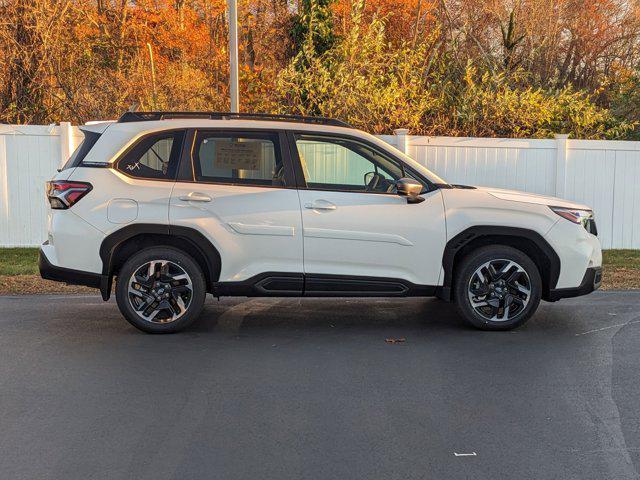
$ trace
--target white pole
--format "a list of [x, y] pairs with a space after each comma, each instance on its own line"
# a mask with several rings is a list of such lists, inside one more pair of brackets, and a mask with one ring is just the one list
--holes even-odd
[[230, 112], [239, 112], [239, 99], [238, 76], [238, 50], [237, 27], [237, 0], [227, 0], [228, 6], [229, 28], [229, 44], [230, 66]]
[[396, 137], [396, 147], [401, 151], [406, 154], [408, 154], [408, 137], [409, 129], [395, 129], [393, 132]]
[[555, 196], [562, 198], [565, 196], [566, 184], [567, 160], [567, 154], [568, 134], [555, 134], [557, 152], [556, 157], [556, 177]]
[[73, 152], [74, 151], [73, 136], [72, 127], [70, 122], [60, 122], [59, 132], [60, 138], [60, 160], [59, 167], [62, 167], [67, 161]]

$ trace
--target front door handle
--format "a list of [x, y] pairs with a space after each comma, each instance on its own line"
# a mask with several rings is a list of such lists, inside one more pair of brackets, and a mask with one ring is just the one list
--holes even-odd
[[208, 202], [213, 201], [211, 197], [205, 194], [198, 192], [191, 192], [186, 195], [181, 196], [180, 195], [179, 200], [183, 201], [200, 202]]
[[336, 205], [328, 201], [320, 199], [322, 200], [316, 200], [312, 202], [307, 203], [303, 206], [307, 209], [318, 210], [328, 210], [330, 211], [338, 209]]

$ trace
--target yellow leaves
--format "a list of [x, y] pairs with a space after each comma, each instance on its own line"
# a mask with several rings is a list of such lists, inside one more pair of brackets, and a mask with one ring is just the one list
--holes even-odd
[[[318, 114], [340, 118], [374, 133], [388, 133], [395, 128], [410, 128], [414, 134], [489, 136], [549, 137], [555, 133], [570, 132], [581, 138], [618, 138], [632, 130], [634, 125], [618, 121], [608, 110], [597, 105], [591, 96], [568, 88], [553, 90], [532, 87], [525, 71], [517, 70], [508, 74], [491, 72], [471, 63], [459, 74], [446, 62], [448, 57], [432, 49], [429, 43], [420, 43], [414, 49], [405, 44], [395, 48], [386, 42], [383, 23], [374, 17], [369, 24], [347, 35], [341, 43], [323, 55], [308, 59], [308, 67], [300, 70], [291, 66], [280, 73], [276, 83], [277, 100], [275, 108], [284, 113]], [[427, 56], [436, 64], [428, 75], [423, 74]]]
[[[297, 113], [330, 115], [345, 119], [355, 125], [377, 133], [387, 132], [399, 127], [419, 128], [425, 112], [429, 110], [433, 101], [422, 75], [422, 67], [427, 51], [425, 46], [421, 45], [413, 49], [405, 45], [395, 49], [386, 41], [384, 23], [375, 16], [369, 24], [353, 29], [342, 42], [324, 55], [309, 59], [308, 67], [301, 71], [294, 68], [286, 68], [279, 77], [276, 89], [282, 100], [283, 110]], [[356, 24], [361, 20], [355, 19]]]
[[[460, 95], [461, 101], [455, 108], [458, 121], [457, 128], [476, 136], [500, 136], [551, 137], [554, 133], [571, 132], [578, 138], [617, 138], [634, 129], [634, 124], [617, 121], [610, 111], [597, 105], [591, 96], [567, 87], [556, 91], [515, 84], [502, 75], [483, 74], [480, 81], [475, 81], [478, 75], [476, 67], [468, 67], [465, 73], [465, 83]], [[514, 77], [518, 77], [523, 72], [515, 72]]]

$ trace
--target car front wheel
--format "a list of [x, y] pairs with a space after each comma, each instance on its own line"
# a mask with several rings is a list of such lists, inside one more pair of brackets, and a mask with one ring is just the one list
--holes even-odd
[[463, 259], [455, 281], [454, 292], [457, 308], [468, 323], [483, 330], [509, 330], [524, 324], [535, 312], [540, 302], [542, 287], [540, 274], [534, 262], [525, 254], [519, 250], [508, 246], [495, 245], [480, 248]]
[[206, 294], [206, 284], [202, 271], [193, 258], [180, 250], [170, 247], [153, 247], [141, 251], [127, 260], [117, 276], [116, 291], [117, 304], [124, 317], [137, 328], [148, 333], [171, 333], [179, 331], [190, 325], [199, 315], [203, 307]]

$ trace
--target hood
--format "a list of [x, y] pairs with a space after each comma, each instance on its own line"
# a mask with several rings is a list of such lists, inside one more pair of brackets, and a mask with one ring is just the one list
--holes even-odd
[[544, 205], [586, 210], [592, 210], [591, 208], [585, 205], [554, 197], [519, 191], [485, 187], [476, 187], [481, 191], [485, 192], [495, 197], [503, 200], [527, 203], [531, 203]]

